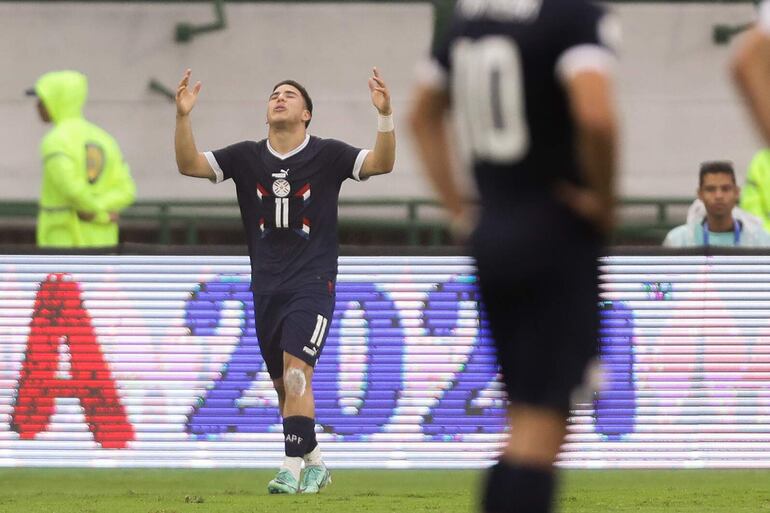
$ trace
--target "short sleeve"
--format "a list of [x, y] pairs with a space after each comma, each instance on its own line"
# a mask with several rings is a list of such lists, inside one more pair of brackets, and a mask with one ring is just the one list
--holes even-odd
[[767, 36], [770, 36], [770, 0], [764, 0], [759, 4], [758, 13], [757, 26], [760, 31]]
[[247, 142], [241, 142], [213, 151], [207, 151], [203, 153], [208, 162], [215, 174], [215, 178], [211, 180], [214, 183], [219, 183], [227, 179], [233, 179], [238, 182], [238, 178], [244, 167], [243, 163], [244, 159], [243, 157], [246, 150]]
[[340, 183], [349, 178], [359, 181], [363, 181], [367, 179], [360, 176], [360, 174], [364, 161], [370, 150], [357, 148], [341, 141], [330, 139], [326, 141], [333, 155], [332, 160], [333, 172], [337, 176]]
[[450, 53], [450, 47], [457, 31], [457, 27], [458, 21], [456, 13], [449, 28], [442, 34], [438, 35], [429, 57], [418, 64], [416, 72], [417, 78], [417, 82], [421, 85], [435, 89], [444, 91], [448, 89], [449, 85], [449, 78], [451, 66]]
[[325, 151], [331, 157], [327, 157], [326, 164], [332, 168], [328, 171], [337, 177], [337, 182], [341, 183], [350, 178], [358, 182], [366, 180], [366, 178], [361, 178], [361, 168], [370, 150], [364, 150], [335, 139], [324, 139]]
[[583, 71], [593, 71], [611, 75], [616, 63], [616, 57], [615, 53], [620, 43], [621, 35], [620, 25], [616, 16], [593, 4], [576, 1], [573, 5], [574, 11], [571, 16], [564, 18], [564, 25], [561, 31], [561, 48], [556, 62], [555, 71], [557, 77], [563, 82], [569, 80], [576, 74]]

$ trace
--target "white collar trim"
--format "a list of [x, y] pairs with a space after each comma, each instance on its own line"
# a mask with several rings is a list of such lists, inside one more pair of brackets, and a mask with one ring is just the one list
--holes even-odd
[[266, 139], [268, 151], [274, 156], [280, 160], [284, 160], [298, 153], [304, 149], [309, 143], [310, 135], [306, 133], [306, 136], [304, 140], [299, 146], [285, 154], [278, 153], [270, 144], [269, 139], [270, 138]]

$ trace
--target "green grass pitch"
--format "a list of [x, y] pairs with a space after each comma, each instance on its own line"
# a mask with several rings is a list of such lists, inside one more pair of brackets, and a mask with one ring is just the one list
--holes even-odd
[[[263, 470], [28, 469], [0, 469], [0, 512], [59, 513], [331, 513], [474, 513], [479, 472], [433, 470], [419, 471], [333, 470], [333, 484], [317, 496], [269, 496], [265, 485], [274, 472]], [[770, 512], [770, 471], [754, 470], [743, 471], [733, 470], [619, 471], [568, 471], [562, 473], [557, 512], [564, 513], [642, 512], [647, 513], [755, 513]]]

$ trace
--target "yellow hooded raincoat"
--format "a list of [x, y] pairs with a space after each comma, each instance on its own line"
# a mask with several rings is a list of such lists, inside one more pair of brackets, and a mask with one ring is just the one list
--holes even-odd
[[[116, 141], [107, 132], [81, 117], [88, 90], [87, 79], [83, 74], [73, 71], [58, 71], [45, 74], [35, 83], [35, 92], [46, 108], [54, 126], [43, 138], [40, 148], [43, 166], [43, 177], [36, 237], [40, 247], [104, 247], [118, 245], [118, 224], [110, 220], [110, 213], [118, 212], [131, 204], [135, 197], [135, 185]], [[94, 215], [91, 221], [83, 221], [78, 216], [78, 212]]]

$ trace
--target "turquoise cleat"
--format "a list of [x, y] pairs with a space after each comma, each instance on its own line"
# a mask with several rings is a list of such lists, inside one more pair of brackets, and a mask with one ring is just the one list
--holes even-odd
[[276, 477], [269, 482], [267, 487], [270, 494], [296, 494], [299, 490], [299, 483], [289, 470], [285, 469], [280, 469], [277, 474]]
[[301, 480], [300, 493], [317, 494], [322, 489], [331, 483], [331, 474], [325, 465], [309, 465], [304, 469]]

